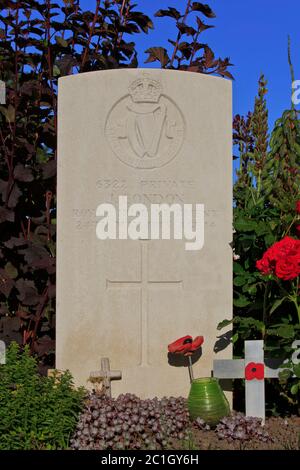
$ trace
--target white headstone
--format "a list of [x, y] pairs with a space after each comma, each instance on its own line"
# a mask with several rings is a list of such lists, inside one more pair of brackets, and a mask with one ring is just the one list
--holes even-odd
[[[122, 369], [122, 379], [112, 384], [112, 393], [131, 392], [143, 397], [170, 395], [187, 395], [189, 387], [186, 368], [168, 364], [167, 344], [186, 334], [205, 336], [203, 354], [194, 367], [195, 377], [210, 375], [217, 323], [231, 315], [232, 307], [232, 220], [231, 81], [200, 74], [161, 70], [123, 70], [87, 73], [59, 79], [58, 182], [57, 318], [57, 368], [71, 370], [77, 383], [86, 385], [91, 371], [97, 370], [99, 357], [109, 356], [112, 369]], [[97, 223], [96, 208], [102, 203], [118, 204], [119, 196], [126, 196], [129, 207], [132, 203], [155, 204], [205, 204], [205, 244], [201, 250], [187, 251], [185, 247], [186, 240], [154, 240], [146, 236], [139, 240], [99, 240], [96, 236]], [[230, 357], [232, 351], [227, 347], [222, 357]], [[121, 226], [123, 211], [117, 222]]]

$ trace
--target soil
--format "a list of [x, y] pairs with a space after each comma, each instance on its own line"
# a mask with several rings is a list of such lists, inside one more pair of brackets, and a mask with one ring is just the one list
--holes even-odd
[[[219, 439], [215, 432], [212, 429], [211, 431], [194, 429], [190, 439], [184, 445], [184, 449], [199, 450], [300, 450], [300, 417], [295, 416], [287, 418], [273, 417], [266, 419], [265, 427], [269, 434], [270, 438], [270, 442], [262, 442], [254, 440], [244, 442], [236, 441], [231, 442], [226, 439]], [[183, 449], [182, 442], [174, 441], [174, 449]]]

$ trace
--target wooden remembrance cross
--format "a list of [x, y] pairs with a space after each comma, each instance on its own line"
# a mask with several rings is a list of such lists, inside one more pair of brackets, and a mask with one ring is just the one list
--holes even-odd
[[245, 390], [246, 416], [256, 417], [261, 418], [264, 423], [265, 417], [265, 378], [278, 378], [279, 373], [282, 369], [278, 367], [282, 362], [282, 360], [272, 359], [265, 361], [264, 357], [263, 340], [254, 340], [252, 341], [245, 341], [245, 359], [229, 360], [214, 360], [213, 367], [213, 373], [214, 377], [222, 379], [245, 379]]

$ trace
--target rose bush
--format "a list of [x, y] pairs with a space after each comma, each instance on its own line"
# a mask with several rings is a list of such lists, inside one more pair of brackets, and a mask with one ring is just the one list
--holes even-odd
[[[232, 323], [231, 341], [234, 346], [235, 357], [244, 357], [244, 340], [263, 339], [266, 355], [289, 360], [294, 352], [295, 341], [300, 339], [300, 298], [299, 294], [300, 254], [300, 128], [299, 114], [293, 107], [283, 113], [282, 117], [276, 121], [274, 129], [269, 136], [268, 113], [266, 102], [267, 84], [262, 76], [259, 82], [259, 92], [255, 102], [254, 111], [245, 117], [237, 116], [234, 120], [234, 141], [237, 152], [237, 176], [234, 186], [234, 233], [232, 246], [234, 251], [233, 271], [234, 299], [234, 311], [233, 320], [225, 320], [218, 325], [219, 330]], [[300, 400], [296, 379], [290, 372], [285, 374], [289, 381], [266, 381], [266, 396], [267, 412], [298, 412]], [[238, 410], [244, 395], [243, 386], [240, 382], [235, 385], [234, 408]], [[219, 343], [222, 338], [228, 342], [228, 332], [219, 339]], [[297, 376], [300, 371], [293, 367], [293, 373]]]

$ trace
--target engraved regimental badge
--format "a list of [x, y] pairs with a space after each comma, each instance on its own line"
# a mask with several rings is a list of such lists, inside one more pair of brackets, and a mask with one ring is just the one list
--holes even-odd
[[161, 82], [146, 74], [131, 83], [128, 94], [119, 100], [112, 108], [106, 121], [105, 134], [115, 155], [125, 164], [135, 168], [146, 169], [160, 168], [172, 161], [178, 153], [184, 140], [185, 128], [183, 115], [176, 104], [170, 98], [163, 94], [163, 90]]

